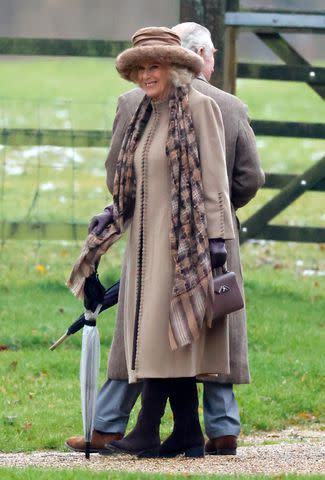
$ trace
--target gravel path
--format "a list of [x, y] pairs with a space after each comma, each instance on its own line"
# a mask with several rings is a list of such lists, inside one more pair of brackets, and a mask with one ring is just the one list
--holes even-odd
[[10, 466], [22, 468], [27, 466], [32, 467], [63, 469], [70, 469], [79, 468], [96, 471], [102, 470], [138, 472], [185, 474], [281, 474], [286, 473], [309, 474], [325, 474], [325, 432], [318, 430], [307, 430], [289, 429], [284, 431], [258, 435], [241, 437], [241, 446], [237, 451], [237, 456], [207, 456], [203, 459], [188, 459], [180, 457], [176, 459], [153, 459], [139, 460], [130, 456], [101, 456], [96, 454], [92, 455], [90, 461], [86, 461], [83, 454], [55, 452], [14, 453], [10, 454], [0, 453], [0, 467], [6, 467]]

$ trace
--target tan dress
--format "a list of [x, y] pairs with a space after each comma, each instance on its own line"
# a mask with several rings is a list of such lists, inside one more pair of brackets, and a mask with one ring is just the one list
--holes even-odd
[[[135, 212], [130, 226], [124, 266], [125, 272], [125, 283], [120, 293], [125, 298], [118, 303], [123, 304], [125, 352], [130, 383], [139, 379], [194, 376], [201, 374], [229, 373], [228, 330], [225, 321], [214, 325], [211, 329], [204, 326], [198, 340], [188, 346], [172, 351], [169, 344], [168, 335], [169, 311], [173, 281], [173, 266], [171, 258], [169, 237], [171, 210], [170, 174], [165, 148], [167, 136], [169, 113], [168, 101], [153, 104], [153, 111], [136, 151], [134, 160], [137, 183]], [[214, 187], [214, 191], [205, 193], [210, 238], [220, 237], [233, 238], [232, 223], [224, 219], [231, 218], [229, 200], [227, 193], [227, 181], [221, 193]], [[202, 164], [203, 186], [208, 188], [212, 175], [206, 158], [201, 160]], [[223, 200], [222, 212], [216, 208], [221, 196]], [[214, 101], [195, 92], [194, 96], [199, 95], [210, 103]], [[224, 158], [221, 159], [219, 168], [225, 168]], [[216, 168], [216, 157], [213, 155], [214, 171]], [[220, 154], [223, 155], [223, 147], [220, 143]], [[194, 126], [196, 131], [195, 115], [193, 115]], [[220, 124], [221, 132], [222, 139], [222, 124]]]

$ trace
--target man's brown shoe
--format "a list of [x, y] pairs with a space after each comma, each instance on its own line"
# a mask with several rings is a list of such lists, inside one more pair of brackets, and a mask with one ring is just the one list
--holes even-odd
[[[107, 444], [113, 441], [122, 439], [123, 435], [120, 433], [108, 433], [106, 434], [97, 432], [95, 429], [93, 432], [90, 448], [90, 453], [103, 453], [109, 454], [110, 452], [105, 448], [105, 444]], [[76, 452], [80, 452], [85, 453], [85, 440], [84, 436], [75, 436], [70, 438], [64, 443], [68, 448]]]
[[237, 443], [237, 436], [225, 436], [214, 438], [208, 440], [205, 446], [205, 453], [208, 455], [236, 455]]

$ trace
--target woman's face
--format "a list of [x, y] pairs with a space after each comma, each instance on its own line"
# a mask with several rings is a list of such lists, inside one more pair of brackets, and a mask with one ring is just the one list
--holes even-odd
[[169, 69], [169, 67], [165, 65], [150, 63], [142, 63], [138, 68], [138, 83], [139, 85], [149, 97], [156, 101], [164, 99], [167, 97], [171, 84]]

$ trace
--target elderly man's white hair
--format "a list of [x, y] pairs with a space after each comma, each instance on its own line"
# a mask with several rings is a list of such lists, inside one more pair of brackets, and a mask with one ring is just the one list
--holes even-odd
[[205, 27], [201, 25], [194, 22], [186, 22], [176, 25], [171, 29], [180, 36], [181, 40], [182, 46], [197, 53], [200, 48], [203, 48], [206, 55], [211, 55], [212, 52], [214, 52], [214, 47], [211, 39], [211, 35], [209, 30]]

